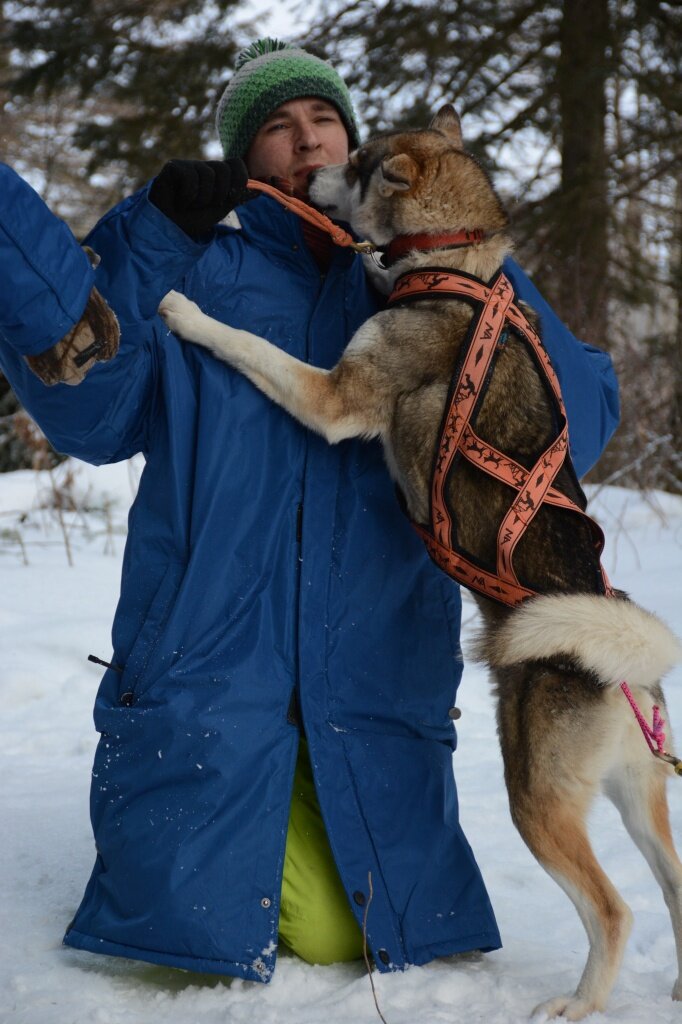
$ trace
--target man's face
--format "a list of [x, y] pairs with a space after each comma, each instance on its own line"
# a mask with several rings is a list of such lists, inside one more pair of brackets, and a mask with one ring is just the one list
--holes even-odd
[[245, 158], [251, 178], [267, 181], [274, 176], [289, 180], [296, 191], [307, 193], [307, 176], [316, 168], [333, 164], [343, 163], [347, 160], [349, 143], [347, 132], [336, 107], [324, 100], [315, 97], [291, 100], [282, 105], [268, 117], [254, 138]]

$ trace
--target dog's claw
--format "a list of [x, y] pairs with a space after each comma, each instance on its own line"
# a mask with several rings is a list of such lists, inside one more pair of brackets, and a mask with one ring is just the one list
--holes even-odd
[[533, 1020], [539, 1021], [548, 1020], [559, 1017], [569, 1021], [579, 1021], [589, 1014], [602, 1008], [592, 1002], [574, 995], [565, 995], [548, 1000], [538, 1005], [534, 1010], [531, 1016]]
[[158, 310], [159, 314], [172, 332], [192, 341], [192, 330], [196, 323], [197, 319], [203, 315], [198, 305], [177, 291], [170, 291], [161, 301]]

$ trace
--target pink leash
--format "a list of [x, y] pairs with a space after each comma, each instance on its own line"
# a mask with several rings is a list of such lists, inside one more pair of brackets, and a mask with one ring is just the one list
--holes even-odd
[[653, 705], [653, 724], [649, 725], [635, 700], [627, 683], [623, 681], [620, 687], [631, 707], [651, 752], [656, 756], [671, 764], [678, 775], [682, 775], [682, 761], [665, 751], [665, 734], [664, 730], [665, 722], [661, 717], [659, 706]]

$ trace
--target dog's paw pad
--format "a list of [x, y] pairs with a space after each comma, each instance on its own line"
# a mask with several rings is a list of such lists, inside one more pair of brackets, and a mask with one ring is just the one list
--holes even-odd
[[197, 323], [202, 314], [198, 305], [180, 293], [171, 290], [162, 300], [157, 311], [171, 331], [186, 337]]
[[599, 1008], [594, 1003], [573, 995], [566, 995], [553, 998], [542, 1003], [535, 1008], [531, 1016], [533, 1020], [539, 1022], [560, 1017], [569, 1021], [578, 1021]]

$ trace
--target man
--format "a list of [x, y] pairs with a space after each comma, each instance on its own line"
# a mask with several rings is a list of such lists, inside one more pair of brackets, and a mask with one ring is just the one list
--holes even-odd
[[[122, 329], [121, 352], [111, 363], [94, 367], [76, 393], [57, 397], [24, 375], [16, 389], [58, 447], [98, 463], [144, 451], [146, 466], [131, 516], [111, 660], [96, 701], [95, 720], [101, 735], [93, 773], [92, 814], [98, 857], [84, 899], [64, 939], [70, 946], [197, 970], [269, 980], [280, 938], [311, 963], [357, 958], [365, 919], [368, 945], [379, 971], [466, 950], [496, 948], [500, 941], [488, 896], [459, 822], [452, 764], [455, 735], [450, 716], [461, 674], [459, 589], [435, 568], [398, 506], [379, 445], [350, 441], [332, 447], [299, 425], [225, 364], [171, 336], [154, 312], [169, 289], [182, 290], [215, 317], [263, 336], [316, 365], [331, 367], [358, 326], [380, 306], [357, 256], [331, 246], [267, 196], [242, 204], [226, 224], [214, 225], [245, 195], [244, 157], [250, 176], [283, 178], [300, 193], [312, 168], [343, 159], [359, 138], [347, 89], [330, 66], [300, 49], [261, 40], [242, 55], [217, 111], [225, 162], [172, 161], [149, 186], [102, 219], [89, 240], [102, 257], [97, 285], [117, 309]], [[539, 299], [549, 348], [564, 382], [575, 462], [585, 473], [615, 426], [615, 386], [608, 358], [576, 342]], [[508, 270], [524, 298], [537, 305], [530, 283], [513, 264]]]

